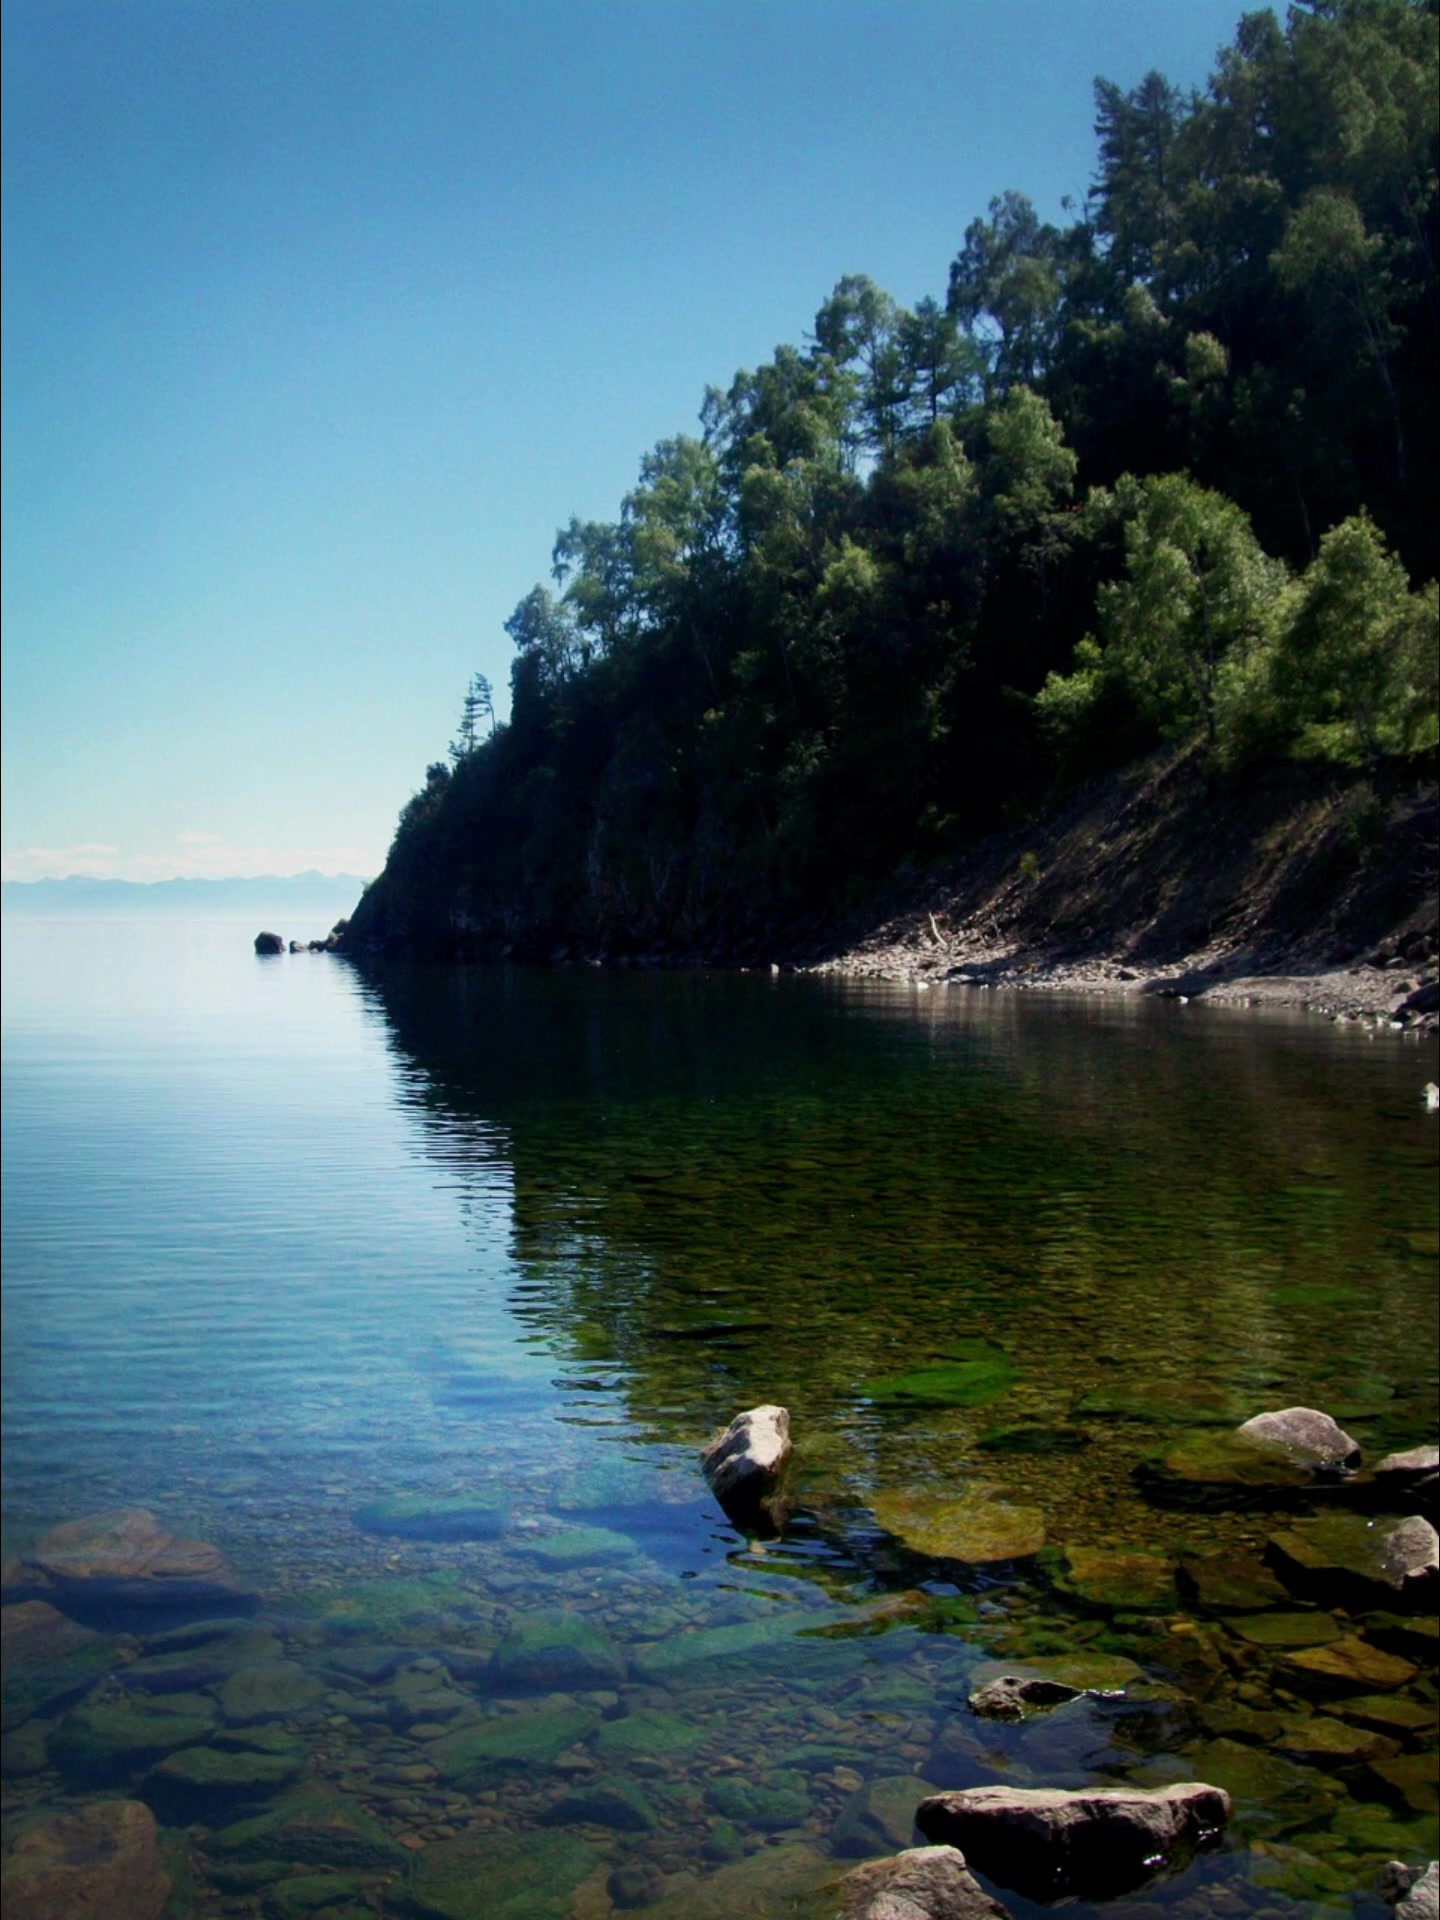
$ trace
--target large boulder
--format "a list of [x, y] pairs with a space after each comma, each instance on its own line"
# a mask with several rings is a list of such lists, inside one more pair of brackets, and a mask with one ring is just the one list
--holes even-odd
[[3, 1868], [3, 1920], [160, 1920], [173, 1886], [162, 1859], [155, 1818], [146, 1806], [129, 1800], [105, 1800], [42, 1819], [18, 1832], [6, 1853]]
[[846, 1874], [838, 1889], [841, 1900], [836, 1920], [1007, 1920], [1007, 1910], [988, 1896], [967, 1870], [964, 1856], [952, 1846], [941, 1845], [910, 1849], [890, 1858], [867, 1862]]
[[254, 938], [254, 950], [257, 955], [278, 955], [286, 952], [286, 945], [282, 936], [270, 931], [261, 931]]
[[1293, 1464], [1322, 1475], [1337, 1475], [1355, 1471], [1360, 1466], [1361, 1448], [1329, 1415], [1303, 1406], [1264, 1412], [1244, 1422], [1237, 1430], [1239, 1436], [1256, 1445], [1281, 1454]]
[[1424, 1604], [1435, 1591], [1440, 1562], [1440, 1537], [1426, 1519], [1416, 1514], [1400, 1520], [1367, 1521], [1362, 1514], [1334, 1512], [1302, 1518], [1270, 1536], [1268, 1553], [1292, 1585], [1319, 1598], [1370, 1606], [1393, 1604], [1397, 1597], [1408, 1603]]
[[91, 1515], [53, 1528], [23, 1560], [23, 1572], [39, 1585], [71, 1599], [130, 1605], [214, 1604], [220, 1601], [232, 1608], [246, 1598], [241, 1583], [218, 1548], [207, 1543], [175, 1537], [164, 1529], [152, 1512], [142, 1508], [128, 1508]]
[[922, 1833], [932, 1842], [960, 1847], [971, 1864], [991, 1878], [1028, 1896], [1052, 1900], [1071, 1895], [1094, 1899], [1117, 1897], [1186, 1862], [1196, 1849], [1213, 1839], [1230, 1819], [1231, 1799], [1221, 1788], [1188, 1781], [1155, 1791], [1121, 1788], [1072, 1791], [988, 1786], [940, 1794], [922, 1801], [915, 1818]]
[[1397, 1920], [1436, 1920], [1440, 1912], [1440, 1863], [1432, 1861], [1425, 1867], [1408, 1867], [1398, 1862], [1391, 1862], [1383, 1871], [1378, 1889], [1382, 1897], [1395, 1906]]
[[780, 1474], [792, 1451], [788, 1409], [767, 1403], [738, 1414], [702, 1453], [702, 1469], [714, 1495], [729, 1514], [756, 1511], [775, 1489]]

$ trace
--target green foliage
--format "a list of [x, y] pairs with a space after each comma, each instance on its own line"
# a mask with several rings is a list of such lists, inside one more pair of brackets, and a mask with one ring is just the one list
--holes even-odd
[[571, 520], [555, 538], [551, 586], [535, 586], [506, 624], [515, 646], [510, 723], [497, 728], [483, 675], [468, 688], [456, 743], [403, 810], [385, 879], [360, 910], [407, 945], [742, 946], [860, 897], [896, 869], [1019, 812], [1051, 782], [1113, 763], [1160, 740], [1200, 739], [1221, 767], [1291, 752], [1359, 762], [1419, 750], [1436, 739], [1436, 595], [1409, 585], [1436, 570], [1437, 18], [1430, 0], [1329, 0], [1287, 15], [1246, 14], [1203, 91], [1184, 96], [1153, 72], [1133, 89], [1096, 85], [1096, 190], [1068, 228], [1043, 223], [1023, 194], [1001, 193], [965, 231], [945, 292], [907, 309], [864, 275], [842, 278], [818, 310], [810, 338], [705, 394], [698, 433], [659, 441], [612, 522]]
[[1305, 573], [1274, 655], [1273, 682], [1284, 725], [1300, 750], [1339, 760], [1373, 760], [1386, 753], [1404, 753], [1435, 742], [1438, 679], [1436, 585], [1412, 594], [1404, 572], [1367, 514], [1348, 519], [1323, 538], [1315, 561]]

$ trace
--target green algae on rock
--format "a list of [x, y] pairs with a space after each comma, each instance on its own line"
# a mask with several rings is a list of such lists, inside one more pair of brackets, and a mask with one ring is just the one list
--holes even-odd
[[596, 1715], [578, 1707], [541, 1707], [465, 1726], [429, 1743], [426, 1756], [444, 1780], [466, 1789], [488, 1786], [509, 1772], [546, 1771], [563, 1751], [587, 1737], [597, 1727]]
[[971, 1564], [986, 1564], [1032, 1556], [1045, 1545], [1044, 1517], [1037, 1508], [1012, 1504], [975, 1489], [953, 1498], [920, 1489], [896, 1489], [877, 1494], [872, 1505], [877, 1523], [912, 1551], [930, 1558], [951, 1560]]
[[1017, 1373], [1007, 1352], [983, 1342], [967, 1343], [957, 1358], [938, 1358], [903, 1371], [863, 1381], [859, 1391], [876, 1406], [922, 1410], [960, 1409], [988, 1405], [1012, 1388]]
[[0, 1644], [3, 1648], [3, 1714], [7, 1731], [48, 1710], [52, 1711], [86, 1691], [124, 1657], [114, 1642], [69, 1619], [46, 1602], [34, 1600], [5, 1607], [0, 1614]]
[[707, 1729], [689, 1723], [677, 1716], [654, 1709], [640, 1708], [601, 1725], [594, 1742], [596, 1752], [605, 1759], [619, 1762], [634, 1759], [669, 1763], [689, 1756], [708, 1736]]
[[140, 1701], [86, 1702], [71, 1712], [49, 1739], [48, 1750], [52, 1763], [67, 1775], [86, 1780], [111, 1780], [118, 1774], [134, 1775], [174, 1750], [206, 1741], [217, 1725], [213, 1704], [197, 1698], [195, 1704], [210, 1711], [171, 1711]]
[[1156, 1611], [1173, 1607], [1176, 1601], [1174, 1564], [1162, 1555], [1149, 1551], [1077, 1546], [1063, 1548], [1068, 1570], [1055, 1580], [1056, 1587], [1087, 1605], [1110, 1611]]
[[577, 1613], [558, 1612], [525, 1618], [495, 1649], [490, 1662], [491, 1681], [498, 1691], [551, 1692], [612, 1687], [625, 1678], [625, 1659], [609, 1636]]
[[600, 1863], [600, 1855], [582, 1840], [562, 1832], [513, 1836], [484, 1832], [439, 1840], [415, 1857], [406, 1879], [387, 1894], [387, 1907], [422, 1920], [569, 1920], [576, 1890]]
[[223, 1859], [256, 1864], [286, 1861], [359, 1870], [393, 1870], [408, 1858], [386, 1829], [351, 1796], [319, 1782], [306, 1782], [287, 1792], [265, 1812], [220, 1829], [209, 1841], [211, 1852]]
[[355, 1523], [362, 1531], [386, 1537], [437, 1542], [497, 1539], [504, 1533], [508, 1517], [504, 1507], [492, 1501], [479, 1501], [465, 1496], [439, 1497], [420, 1495], [396, 1495], [361, 1506], [355, 1514]]

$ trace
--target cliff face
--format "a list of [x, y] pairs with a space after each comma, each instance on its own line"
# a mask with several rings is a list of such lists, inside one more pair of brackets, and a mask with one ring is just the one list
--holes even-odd
[[743, 875], [726, 873], [714, 847], [693, 836], [686, 857], [669, 844], [617, 846], [599, 821], [584, 849], [570, 849], [558, 873], [534, 875], [507, 865], [503, 844], [476, 845], [445, 828], [441, 803], [428, 833], [401, 847], [355, 911], [344, 943], [351, 954], [536, 960], [640, 956], [676, 962], [817, 961], [880, 940], [887, 925], [916, 914], [1046, 957], [1124, 954], [1149, 965], [1197, 954], [1245, 954], [1260, 968], [1342, 963], [1383, 948], [1435, 953], [1438, 790], [1432, 764], [1390, 764], [1370, 775], [1287, 764], [1226, 781], [1208, 779], [1197, 753], [1157, 758], [1093, 784], [1022, 826], [978, 841], [957, 861], [921, 872], [909, 867], [855, 908], [788, 909], [743, 896]]

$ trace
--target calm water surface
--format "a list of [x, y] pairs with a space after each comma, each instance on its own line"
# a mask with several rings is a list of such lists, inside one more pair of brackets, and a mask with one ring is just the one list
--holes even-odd
[[[1438, 1073], [1433, 1041], [1229, 1010], [765, 978], [399, 969], [367, 976], [323, 955], [256, 960], [245, 927], [10, 924], [4, 940], [5, 1556], [24, 1555], [56, 1522], [130, 1505], [222, 1548], [252, 1596], [244, 1625], [95, 1613], [120, 1652], [97, 1692], [11, 1702], [6, 1801], [17, 1815], [121, 1791], [148, 1799], [187, 1856], [196, 1912], [561, 1919], [826, 1912], [814, 1888], [853, 1860], [908, 1844], [908, 1809], [931, 1787], [1211, 1779], [1232, 1791], [1238, 1812], [1221, 1848], [1132, 1899], [1069, 1908], [1078, 1915], [1369, 1914], [1376, 1866], [1435, 1854], [1435, 1622], [1364, 1597], [1280, 1588], [1271, 1537], [1297, 1520], [1290, 1492], [1216, 1482], [1217, 1442], [1251, 1412], [1302, 1402], [1335, 1412], [1372, 1457], [1436, 1437], [1437, 1128], [1420, 1091]], [[734, 1411], [764, 1399], [789, 1406], [796, 1447], [780, 1536], [746, 1540], [707, 1497], [696, 1449]], [[1013, 1727], [975, 1719], [964, 1703], [978, 1679], [1028, 1663], [1113, 1692]], [[156, 1771], [158, 1737], [95, 1748], [99, 1705], [157, 1715], [165, 1701], [191, 1754], [268, 1753], [273, 1779]], [[1297, 1665], [1296, 1653], [1356, 1638], [1389, 1661], [1383, 1683]], [[340, 1845], [305, 1806], [354, 1818]], [[1015, 1915], [1044, 1910], [1000, 1888]]]

